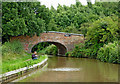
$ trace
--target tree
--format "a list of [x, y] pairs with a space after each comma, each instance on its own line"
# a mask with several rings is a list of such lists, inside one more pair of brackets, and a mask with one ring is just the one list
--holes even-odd
[[83, 23], [79, 29], [79, 30], [83, 35], [84, 33], [85, 38], [86, 36], [88, 27], [89, 28], [91, 24], [91, 22], [89, 23]]
[[86, 41], [85, 45], [86, 45], [87, 50], [86, 50], [89, 55], [91, 56], [89, 57], [96, 58], [97, 54], [98, 51], [100, 47], [101, 47], [105, 44], [109, 44], [107, 43], [112, 42], [118, 39], [118, 35], [117, 31], [119, 30], [118, 27], [117, 23], [118, 24], [117, 18], [115, 15], [113, 20], [111, 17], [107, 17], [101, 18], [100, 19], [95, 21], [89, 26], [87, 30]]
[[91, 8], [92, 8], [92, 5], [91, 0], [87, 0], [88, 7]]
[[94, 44], [97, 43], [105, 43], [112, 42], [118, 38], [118, 34], [117, 31], [119, 30], [118, 27], [118, 23], [117, 19], [119, 19], [115, 16], [112, 16], [115, 18], [113, 19], [110, 17], [108, 17], [102, 18], [98, 20], [91, 24], [89, 28], [87, 30], [87, 40]]
[[3, 26], [2, 31], [3, 29], [3, 40], [7, 39], [11, 36], [26, 35], [33, 36], [35, 34], [39, 35], [41, 32], [45, 30], [45, 22], [44, 18], [39, 17], [38, 19], [37, 16], [38, 13], [41, 14], [45, 11], [39, 12], [37, 12], [37, 8], [41, 8], [40, 3], [41, 2], [21, 2], [23, 3], [19, 2], [3, 2], [2, 7], [3, 5], [2, 10], [2, 21], [3, 25], [1, 26]]
[[47, 9], [45, 5], [38, 5], [40, 6], [36, 6], [36, 17], [39, 18], [43, 19], [45, 22], [47, 28], [47, 25], [49, 22], [51, 18], [51, 15], [49, 10], [48, 7]]
[[78, 31], [72, 22], [71, 25], [66, 27], [64, 30], [64, 32], [73, 33], [78, 33]]
[[80, 1], [78, 0], [76, 0], [76, 5], [77, 7], [81, 6], [82, 8], [82, 5]]
[[48, 31], [57, 31], [57, 26], [54, 20], [55, 19], [51, 19], [48, 25], [47, 30]]

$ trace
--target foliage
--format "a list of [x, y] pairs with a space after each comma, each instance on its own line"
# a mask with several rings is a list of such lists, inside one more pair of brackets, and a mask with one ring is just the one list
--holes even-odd
[[38, 52], [42, 50], [52, 44], [48, 42], [41, 42], [43, 43], [39, 43], [32, 48], [32, 52], [37, 51]]
[[3, 44], [1, 48], [2, 48], [2, 62], [7, 61], [12, 61], [17, 59], [21, 60], [20, 59], [26, 56], [26, 54], [24, 50], [23, 51], [23, 47], [22, 44], [18, 41], [15, 41], [11, 42], [6, 42]]
[[24, 50], [23, 52], [23, 47], [21, 43], [22, 42], [16, 41], [12, 41], [14, 42], [5, 42], [2, 46], [2, 52], [3, 58], [11, 53], [14, 54], [23, 54]]
[[85, 44], [86, 51], [85, 55], [90, 58], [95, 58], [96, 60], [97, 53], [100, 47], [103, 46], [103, 43], [89, 44], [91, 43], [87, 42]]
[[78, 33], [78, 31], [75, 27], [73, 23], [71, 23], [71, 25], [66, 27], [63, 31], [69, 33]]
[[97, 52], [101, 46], [102, 47], [105, 43], [106, 44], [110, 42], [114, 42], [113, 41], [118, 39], [118, 35], [117, 31], [119, 30], [118, 27], [117, 23], [118, 24], [117, 18], [118, 17], [114, 16], [113, 15], [114, 19], [110, 17], [100, 18], [100, 19], [95, 21], [90, 25], [89, 26], [87, 29], [86, 39], [86, 43], [85, 44], [87, 49], [88, 47], [88, 51], [89, 55], [93, 58], [96, 58], [97, 54]]
[[[99, 59], [104, 61], [106, 59], [106, 62], [117, 63], [118, 63], [118, 56], [117, 54], [115, 58], [115, 53], [118, 54], [115, 52], [118, 52], [118, 49], [117, 51], [118, 47], [116, 50], [114, 49], [113, 52], [111, 51], [112, 54], [108, 55], [107, 54], [107, 52], [104, 52], [103, 56], [102, 54], [102, 56], [100, 55], [102, 52], [100, 53], [100, 50], [98, 49], [101, 49], [104, 51], [106, 51], [106, 48], [100, 48], [104, 45], [106, 45], [110, 42], [113, 42], [118, 40], [119, 36], [118, 30], [119, 31], [118, 27], [117, 23], [118, 24], [117, 16], [115, 15], [114, 15], [111, 17], [108, 16], [108, 17], [101, 18], [97, 20], [92, 23], [85, 23], [81, 25], [80, 31], [85, 34], [86, 38], [86, 40], [84, 46], [84, 47], [79, 46], [82, 44], [78, 45], [76, 45], [75, 49], [71, 52], [67, 52], [66, 55], [67, 56], [84, 57], [93, 58], [97, 58], [95, 57], [99, 58], [97, 56], [99, 53], [99, 56], [100, 56], [102, 57], [100, 58]], [[114, 47], [115, 46], [111, 46], [110, 48], [114, 48]], [[107, 56], [105, 58], [105, 54], [104, 56], [105, 53]], [[110, 46], [110, 45], [111, 44], [107, 45]]]
[[57, 26], [54, 20], [55, 19], [51, 19], [48, 25], [47, 30], [48, 31], [57, 31]]
[[[113, 14], [117, 15], [119, 14], [117, 10], [118, 10], [118, 3], [112, 2], [101, 3], [97, 2], [94, 4], [88, 3], [88, 5], [87, 6], [83, 6], [78, 0], [76, 0], [76, 4], [68, 6], [63, 5], [62, 7], [59, 3], [57, 10], [52, 6], [51, 5], [51, 9], [46, 8], [46, 6], [45, 5], [41, 5], [40, 2], [19, 2], [3, 2], [2, 5], [2, 14], [3, 38], [3, 42], [8, 41], [10, 36], [27, 35], [32, 36], [36, 33], [38, 35], [40, 35], [41, 32], [46, 31], [54, 31], [69, 32], [73, 31], [73, 33], [82, 33], [86, 35], [86, 27], [93, 22], [99, 19], [99, 18], [103, 18], [107, 16], [112, 16]], [[85, 22], [86, 24], [84, 24]], [[85, 25], [85, 27], [83, 26]], [[73, 30], [72, 28], [73, 26]]]
[[77, 28], [78, 33], [80, 29], [81, 31], [81, 25], [85, 23], [91, 23], [99, 19], [100, 18], [106, 17], [108, 16], [112, 16], [113, 14], [118, 15], [118, 6], [117, 8], [118, 3], [113, 2], [109, 3], [105, 2], [107, 3], [101, 3], [97, 2], [94, 4], [88, 3], [88, 5], [86, 6], [82, 6], [80, 2], [78, 1], [77, 0], [75, 5], [72, 4], [70, 7], [63, 5], [65, 6], [61, 6], [60, 3], [57, 8], [57, 10], [55, 10], [52, 6], [50, 11], [52, 15], [51, 19], [55, 19], [54, 20], [56, 24], [58, 29], [56, 30], [61, 31], [69, 30], [69, 27], [67, 27], [71, 25], [71, 23], [74, 24], [75, 28], [75, 31]]
[[[48, 7], [47, 9], [45, 5], [40, 5], [40, 1], [36, 7], [35, 5], [35, 7], [36, 11], [35, 9], [36, 15], [36, 17], [44, 20], [46, 25], [47, 28], [47, 24], [50, 22], [51, 18], [51, 14]], [[46, 31], [47, 31], [47, 30], [46, 29]]]
[[115, 16], [111, 16], [115, 18], [114, 19], [110, 17], [101, 18], [98, 20], [94, 22], [89, 26], [91, 27], [88, 27], [87, 32], [87, 40], [91, 42], [92, 44], [99, 43], [105, 43], [112, 42], [118, 38], [117, 36], [118, 36], [117, 30], [118, 31], [119, 30], [118, 27], [118, 18]]
[[71, 53], [73, 52], [67, 52], [66, 51], [65, 56], [71, 56]]
[[44, 25], [50, 21], [48, 21], [49, 13], [48, 15], [49, 11], [43, 4], [41, 7], [40, 2], [21, 2], [23, 3], [19, 2], [3, 2], [2, 5], [2, 23], [3, 29], [2, 27], [3, 33], [3, 39], [8, 39], [9, 36], [27, 35], [31, 36], [35, 34], [40, 35], [40, 33], [44, 31], [45, 30], [45, 26], [47, 25]]
[[48, 46], [45, 51], [45, 54], [52, 55], [57, 55], [58, 51], [57, 47], [56, 46], [52, 44], [53, 45]]
[[57, 47], [51, 43], [47, 42], [43, 42], [41, 43], [40, 43], [36, 45], [32, 48], [32, 52], [36, 51], [40, 54], [42, 55], [43, 54], [53, 55], [57, 55], [58, 51]]
[[75, 45], [75, 49], [71, 52], [68, 52], [64, 55], [68, 56], [79, 57], [85, 57], [85, 52], [84, 54], [85, 50], [85, 45], [83, 43], [79, 43], [81, 44]]
[[[103, 3], [96, 2], [95, 5], [97, 5], [92, 7], [94, 7], [94, 11], [98, 14], [101, 15], [102, 13], [106, 16], [109, 16], [113, 14], [118, 15], [118, 3], [116, 2], [101, 2]], [[99, 6], [99, 7], [98, 8], [98, 6]]]
[[117, 41], [114, 41], [114, 43], [109, 43], [106, 45], [105, 43], [104, 46], [100, 48], [97, 55], [97, 59], [98, 59], [104, 62], [116, 63], [120, 63], [120, 60], [118, 52], [118, 46], [119, 48], [118, 43]]
[[[14, 70], [24, 67], [26, 67], [40, 62], [46, 58], [46, 56], [40, 56], [40, 59], [33, 61], [34, 60], [26, 61], [27, 60], [32, 58], [31, 55], [32, 54], [25, 53], [23, 49], [23, 47], [21, 43], [22, 42], [16, 41], [12, 41], [14, 42], [5, 42], [2, 46], [1, 48], [0, 46], [0, 50], [2, 47], [2, 73], [3, 73]], [[1, 65], [0, 67], [1, 69]]]
[[81, 24], [81, 27], [79, 29], [80, 32], [86, 37], [88, 27], [89, 28], [91, 24], [92, 23], [87, 22], [89, 23], [85, 23]]
[[[103, 49], [104, 49], [103, 45], [107, 45], [113, 46], [109, 44], [108, 43], [116, 41], [119, 37], [120, 30], [118, 28], [118, 3], [114, 2], [106, 2], [98, 3], [100, 2], [95, 2], [95, 4], [91, 4], [88, 0], [88, 5], [84, 6], [77, 0], [76, 0], [76, 4], [71, 4], [70, 7], [65, 5], [61, 6], [60, 4], [58, 5], [57, 10], [52, 6], [51, 5], [51, 9], [46, 8], [45, 5], [41, 5], [40, 2], [22, 2], [24, 3], [19, 2], [13, 3], [15, 2], [3, 2], [2, 7], [2, 20], [3, 26], [2, 24], [3, 36], [3, 42], [4, 42], [8, 41], [10, 36], [26, 35], [33, 36], [35, 33], [39, 36], [41, 32], [46, 31], [56, 31], [72, 33], [81, 33], [85, 35], [86, 41], [84, 45], [80, 44], [75, 46], [75, 49], [71, 52], [67, 52], [66, 55], [67, 56], [83, 57], [96, 58], [97, 55], [100, 48], [103, 47]], [[10, 59], [10, 55], [11, 56], [15, 57], [15, 54], [19, 56], [19, 54], [23, 55], [25, 53], [21, 54], [23, 48], [16, 44], [14, 45], [8, 42], [8, 43], [3, 44], [3, 54], [4, 58], [6, 58]], [[34, 47], [33, 51], [37, 50], [43, 53], [52, 54], [56, 55], [57, 51], [57, 49], [55, 46], [51, 45], [47, 48], [45, 47], [49, 45], [44, 43], [43, 44], [39, 44]], [[116, 61], [110, 59], [110, 62], [116, 63]], [[111, 55], [110, 58], [112, 57]], [[108, 59], [107, 60], [109, 63]]]

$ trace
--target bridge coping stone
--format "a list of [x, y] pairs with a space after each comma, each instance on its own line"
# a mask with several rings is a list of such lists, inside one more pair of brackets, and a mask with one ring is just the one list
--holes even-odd
[[79, 34], [71, 33], [62, 32], [52, 31], [44, 31], [44, 33], [48, 33], [46, 32], [51, 33], [59, 33], [72, 35], [83, 36], [85, 36], [83, 34]]

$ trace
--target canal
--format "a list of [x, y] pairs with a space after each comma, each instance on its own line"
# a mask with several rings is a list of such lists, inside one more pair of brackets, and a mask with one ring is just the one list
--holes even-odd
[[100, 62], [99, 60], [84, 58], [77, 58], [65, 57], [49, 56], [48, 63], [43, 69], [38, 69], [29, 74], [27, 74], [27, 75], [16, 80], [14, 81], [17, 82], [118, 82], [118, 66], [119, 65], [115, 64]]

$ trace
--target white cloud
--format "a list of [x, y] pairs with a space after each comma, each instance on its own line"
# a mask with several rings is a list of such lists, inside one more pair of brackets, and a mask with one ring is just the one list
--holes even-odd
[[91, 0], [92, 4], [96, 3], [95, 2], [95, 0]]
[[[40, 1], [42, 5], [46, 5], [46, 7], [50, 8], [52, 4], [54, 8], [57, 9], [58, 3], [62, 5], [70, 6], [71, 4], [75, 4], [76, 2], [76, 0], [38, 0]], [[87, 4], [86, 0], [79, 0], [83, 5], [87, 5]], [[95, 1], [95, 0], [91, 0], [93, 4]]]
[[79, 0], [83, 5], [87, 5], [87, 4], [86, 0]]

